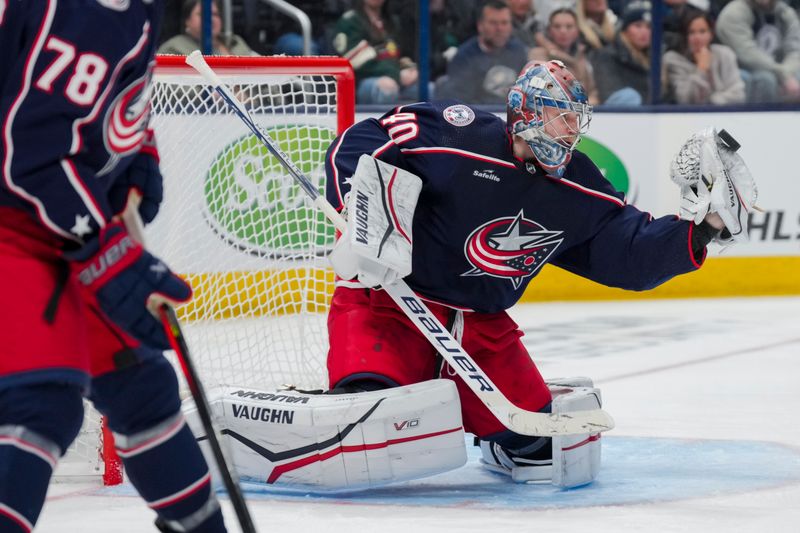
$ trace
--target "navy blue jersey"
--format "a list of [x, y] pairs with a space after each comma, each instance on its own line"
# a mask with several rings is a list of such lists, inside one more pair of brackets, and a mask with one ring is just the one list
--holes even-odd
[[0, 114], [2, 118], [0, 205], [24, 209], [51, 231], [68, 241], [82, 242], [90, 238], [113, 216], [108, 200], [108, 190], [146, 140], [146, 129], [149, 110], [148, 92], [164, 0], [42, 0], [0, 2]]
[[405, 281], [423, 297], [452, 306], [492, 313], [511, 307], [547, 262], [603, 284], [633, 290], [646, 290], [699, 267], [690, 250], [690, 223], [673, 216], [656, 219], [625, 203], [623, 195], [614, 189], [588, 157], [576, 150], [561, 179], [550, 176], [514, 156], [505, 122], [491, 113], [483, 112], [454, 101], [402, 105], [378, 119], [368, 119], [351, 127], [332, 143], [326, 159], [327, 199], [340, 210], [359, 156], [366, 153], [416, 174], [424, 182], [413, 220], [413, 271]]

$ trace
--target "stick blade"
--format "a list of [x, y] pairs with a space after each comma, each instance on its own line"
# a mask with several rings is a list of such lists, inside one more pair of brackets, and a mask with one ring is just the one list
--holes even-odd
[[559, 413], [544, 413], [524, 411], [512, 412], [508, 414], [509, 428], [517, 434], [542, 436], [565, 435], [572, 435], [603, 432], [613, 429], [615, 425], [613, 418], [605, 411], [597, 409]]

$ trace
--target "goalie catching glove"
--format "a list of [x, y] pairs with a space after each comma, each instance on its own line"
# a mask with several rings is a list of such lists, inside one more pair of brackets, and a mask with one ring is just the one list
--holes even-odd
[[[748, 242], [748, 213], [754, 206], [758, 194], [754, 179], [740, 155], [736, 153], [740, 145], [724, 130], [718, 131], [714, 128], [707, 128], [689, 137], [673, 160], [670, 169], [671, 179], [681, 187], [681, 197], [680, 218], [699, 224], [705, 220], [723, 231], [714, 239], [725, 245], [731, 241]], [[718, 220], [714, 223], [713, 217], [707, 217], [716, 213], [724, 226], [723, 230]]]
[[361, 155], [355, 172], [350, 180], [351, 189], [345, 200], [347, 219], [347, 229], [338, 241], [330, 256], [330, 261], [337, 275], [344, 279], [358, 278], [359, 282], [368, 287], [388, 285], [410, 274], [412, 269], [412, 220], [422, 185], [421, 179], [409, 172], [367, 155]]

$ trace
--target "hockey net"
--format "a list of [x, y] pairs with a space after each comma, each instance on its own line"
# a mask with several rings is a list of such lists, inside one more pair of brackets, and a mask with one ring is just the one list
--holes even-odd
[[[151, 124], [156, 132], [164, 178], [164, 200], [157, 218], [146, 230], [147, 247], [190, 282], [194, 292], [193, 301], [178, 310], [192, 356], [206, 389], [226, 385], [264, 389], [290, 384], [309, 389], [327, 386], [325, 359], [327, 348], [325, 317], [334, 279], [325, 259], [334, 239], [334, 227], [314, 208], [279, 163], [192, 69], [184, 64], [182, 56], [159, 57], [154, 75]], [[206, 60], [245, 105], [254, 118], [306, 174], [324, 190], [324, 156], [329, 143], [354, 120], [354, 87], [352, 70], [345, 59], [314, 57], [211, 57]], [[62, 475], [104, 475], [106, 484], [118, 481], [114, 450], [103, 444], [101, 418], [95, 412], [87, 416], [84, 429], [60, 467]]]

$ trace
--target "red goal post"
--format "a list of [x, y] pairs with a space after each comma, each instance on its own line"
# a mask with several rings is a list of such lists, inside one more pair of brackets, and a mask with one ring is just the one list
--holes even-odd
[[[185, 64], [185, 56], [156, 56], [151, 99], [151, 121], [159, 147], [166, 196], [157, 218], [146, 230], [148, 247], [194, 285], [194, 301], [178, 310], [197, 368], [207, 390], [220, 386], [268, 388], [290, 383], [305, 387], [327, 387], [324, 360], [327, 344], [324, 318], [334, 280], [325, 258], [333, 242], [333, 227], [307, 203], [302, 192], [192, 68]], [[347, 59], [335, 57], [212, 57], [205, 58], [210, 66], [236, 92], [258, 124], [267, 130], [305, 173], [324, 187], [324, 154], [332, 139], [354, 123], [355, 114], [355, 77]], [[107, 485], [123, 480], [111, 437], [96, 411], [88, 409], [84, 428], [56, 474], [66, 478], [89, 475], [101, 476]]]
[[[350, 62], [344, 58], [333, 56], [207, 56], [206, 61], [217, 73], [223, 75], [232, 71], [254, 74], [323, 75], [334, 76], [336, 80], [338, 109], [337, 133], [341, 133], [353, 123], [355, 115], [355, 76]], [[189, 72], [192, 68], [185, 64], [185, 56], [165, 55], [158, 55], [156, 59], [156, 71], [166, 73], [173, 71]]]

